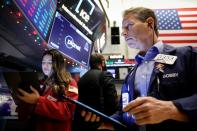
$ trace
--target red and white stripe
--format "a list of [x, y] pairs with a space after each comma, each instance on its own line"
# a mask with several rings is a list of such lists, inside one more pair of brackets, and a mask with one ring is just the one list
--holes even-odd
[[159, 30], [159, 39], [164, 41], [164, 43], [167, 43], [177, 47], [181, 46], [185, 46], [190, 45], [194, 47], [197, 47], [197, 8], [180, 8], [178, 9], [177, 9], [179, 17], [180, 18], [181, 24], [183, 28], [180, 30]]

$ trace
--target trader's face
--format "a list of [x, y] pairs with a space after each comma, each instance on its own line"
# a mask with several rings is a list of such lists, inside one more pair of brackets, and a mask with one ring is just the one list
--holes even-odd
[[106, 63], [104, 59], [102, 62], [102, 70], [105, 71], [107, 70]]
[[44, 74], [49, 77], [52, 73], [53, 72], [52, 65], [52, 56], [50, 55], [45, 55], [42, 60], [42, 69]]
[[147, 46], [146, 48], [147, 38], [149, 37], [148, 32], [148, 27], [146, 22], [143, 22], [138, 19], [137, 18], [136, 16], [132, 14], [130, 14], [126, 15], [123, 19], [122, 24], [122, 36], [124, 36], [126, 42], [130, 48], [134, 48], [139, 49], [142, 51], [146, 50]]

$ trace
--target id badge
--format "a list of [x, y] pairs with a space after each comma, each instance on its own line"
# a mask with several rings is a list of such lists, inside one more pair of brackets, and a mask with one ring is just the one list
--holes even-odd
[[126, 91], [126, 93], [123, 93], [122, 96], [122, 107], [124, 108], [129, 102], [129, 95]]
[[[127, 93], [123, 93], [122, 96], [122, 108], [124, 108], [129, 102], [129, 94]], [[128, 118], [129, 116], [128, 112], [127, 114], [126, 112], [127, 116]], [[132, 117], [134, 118], [133, 115]]]

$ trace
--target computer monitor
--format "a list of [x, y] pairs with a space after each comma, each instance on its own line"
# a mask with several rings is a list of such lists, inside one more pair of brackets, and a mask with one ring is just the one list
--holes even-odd
[[94, 0], [61, 0], [58, 4], [60, 11], [69, 17], [72, 23], [74, 23], [77, 27], [79, 29], [85, 34], [93, 40], [95, 41], [96, 39], [101, 37], [102, 33], [106, 32], [105, 31], [106, 21], [104, 13]]
[[114, 78], [116, 78], [116, 70], [111, 68], [106, 70], [111, 73]]
[[57, 0], [14, 0], [15, 3], [22, 12], [27, 19], [33, 26], [38, 32], [43, 39], [46, 40], [51, 26], [57, 6]]
[[86, 36], [68, 20], [61, 14], [58, 12], [56, 12], [54, 21], [49, 39], [48, 43], [48, 47], [49, 46], [58, 50], [71, 59], [87, 67], [89, 66], [89, 60], [92, 49], [92, 41]]
[[119, 70], [119, 78], [120, 80], [124, 80], [126, 76], [128, 73], [128, 68], [126, 67], [120, 67]]

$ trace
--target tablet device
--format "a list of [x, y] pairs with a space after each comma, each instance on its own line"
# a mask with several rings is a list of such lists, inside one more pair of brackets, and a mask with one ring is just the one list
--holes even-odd
[[118, 126], [125, 128], [128, 127], [115, 119], [109, 116], [108, 116], [101, 112], [83, 103], [79, 101], [73, 99], [67, 96], [64, 96], [65, 99], [70, 101], [76, 104], [82, 108], [84, 108], [84, 109], [93, 113], [103, 118], [104, 120], [112, 122], [112, 123], [117, 125]]
[[40, 89], [40, 84], [38, 78], [38, 74], [35, 72], [3, 72], [3, 75], [5, 80], [7, 84], [9, 89], [10, 89], [12, 95], [14, 95], [13, 97], [15, 98], [17, 93], [19, 93], [20, 94], [17, 89], [18, 88], [20, 88], [29, 93], [32, 93], [32, 90], [30, 89], [30, 85], [39, 91]]

